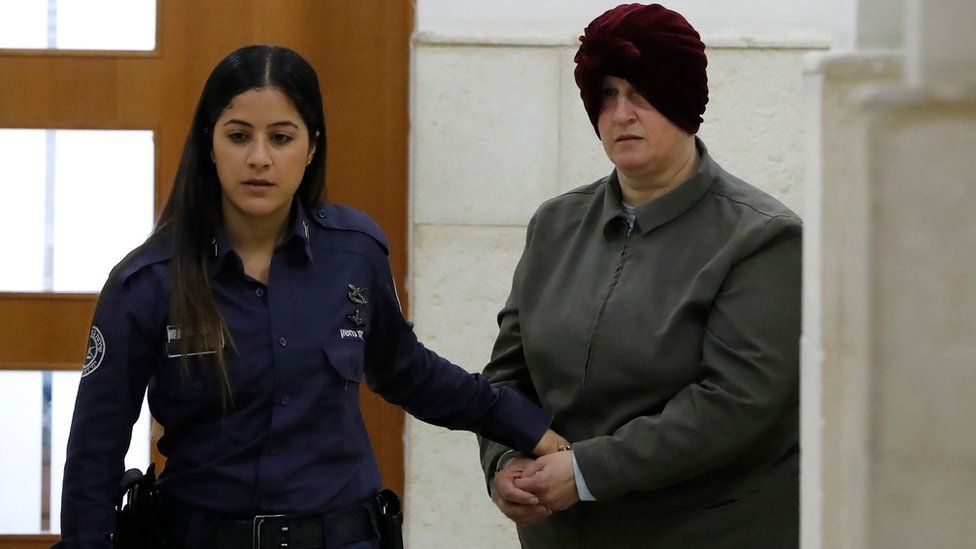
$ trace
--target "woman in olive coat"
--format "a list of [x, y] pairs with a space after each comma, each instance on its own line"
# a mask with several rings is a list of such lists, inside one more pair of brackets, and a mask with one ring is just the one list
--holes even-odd
[[495, 385], [516, 388], [555, 414], [553, 428], [573, 442], [570, 449], [537, 460], [482, 438], [482, 459], [493, 501], [517, 525], [524, 548], [786, 548], [798, 546], [798, 379], [800, 320], [801, 222], [796, 214], [772, 197], [723, 170], [696, 136], [708, 96], [705, 52], [698, 34], [681, 15], [657, 5], [629, 4], [608, 11], [587, 26], [576, 60], [576, 80], [587, 112], [615, 169], [608, 176], [545, 202], [532, 218], [509, 298], [499, 317], [500, 330], [486, 374]]

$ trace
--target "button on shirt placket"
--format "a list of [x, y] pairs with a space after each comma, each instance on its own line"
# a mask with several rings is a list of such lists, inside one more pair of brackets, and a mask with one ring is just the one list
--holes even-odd
[[287, 278], [289, 272], [284, 255], [288, 251], [280, 247], [273, 255], [269, 272], [269, 285], [264, 291], [269, 317], [271, 348], [271, 375], [270, 424], [265, 443], [266, 450], [259, 461], [255, 496], [262, 512], [273, 508], [274, 502], [282, 499], [277, 495], [278, 487], [284, 484], [275, 475], [289, 468], [283, 464], [289, 459], [286, 433], [293, 428], [295, 422], [288, 410], [291, 400], [288, 394], [291, 381], [286, 366], [294, 360], [290, 329], [293, 324], [293, 306]]

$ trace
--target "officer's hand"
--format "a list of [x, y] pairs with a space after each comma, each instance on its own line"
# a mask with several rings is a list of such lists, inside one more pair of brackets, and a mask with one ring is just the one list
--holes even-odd
[[492, 499], [501, 512], [518, 525], [524, 527], [539, 523], [551, 514], [551, 511], [539, 503], [539, 499], [532, 494], [516, 487], [513, 481], [521, 476], [526, 468], [534, 462], [531, 458], [523, 457], [515, 457], [506, 463], [504, 467], [496, 473], [492, 481]]
[[516, 488], [533, 494], [537, 496], [542, 505], [553, 511], [565, 510], [580, 500], [575, 480], [575, 476], [572, 463], [573, 451], [565, 451], [541, 457], [526, 466], [521, 476], [513, 480]]
[[562, 448], [567, 447], [569, 444], [567, 440], [549, 428], [532, 451], [537, 456], [541, 456], [557, 452]]

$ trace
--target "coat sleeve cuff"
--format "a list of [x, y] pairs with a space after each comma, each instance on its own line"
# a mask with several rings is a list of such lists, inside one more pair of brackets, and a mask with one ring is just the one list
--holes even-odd
[[575, 453], [573, 454], [572, 460], [575, 482], [579, 498], [582, 501], [595, 501], [595, 498], [590, 491], [581, 471]]
[[548, 429], [552, 421], [551, 415], [516, 391], [502, 386], [498, 391], [496, 400], [484, 418], [480, 432], [483, 436], [521, 451], [531, 454], [538, 443]]
[[578, 469], [581, 477], [585, 476], [585, 485], [593, 500], [605, 500], [622, 495], [630, 490], [626, 483], [626, 475], [622, 474], [611, 452], [611, 437], [604, 436], [573, 443], [574, 463]]

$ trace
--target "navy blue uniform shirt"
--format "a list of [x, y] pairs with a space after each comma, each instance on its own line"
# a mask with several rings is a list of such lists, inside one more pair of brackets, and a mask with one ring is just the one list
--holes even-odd
[[123, 460], [147, 385], [150, 411], [166, 430], [158, 448], [168, 459], [157, 486], [160, 490], [190, 506], [225, 515], [307, 514], [358, 504], [380, 490], [380, 476], [359, 408], [359, 384], [364, 376], [369, 388], [423, 421], [453, 429], [472, 430], [529, 453], [550, 424], [551, 417], [511, 389], [493, 389], [481, 375], [468, 373], [422, 346], [400, 311], [383, 233], [365, 214], [343, 206], [321, 205], [307, 214], [297, 204], [293, 209], [291, 232], [272, 257], [267, 286], [245, 275], [241, 260], [218, 233], [208, 271], [217, 305], [229, 327], [236, 349], [225, 347], [234, 403], [222, 406], [219, 376], [209, 354], [193, 356], [185, 375], [178, 359], [180, 330], [169, 323], [171, 245], [146, 246], [128, 258], [109, 278], [96, 310], [69, 438], [63, 490], [61, 548], [109, 547], [107, 534], [114, 530], [113, 500], [123, 469]]

